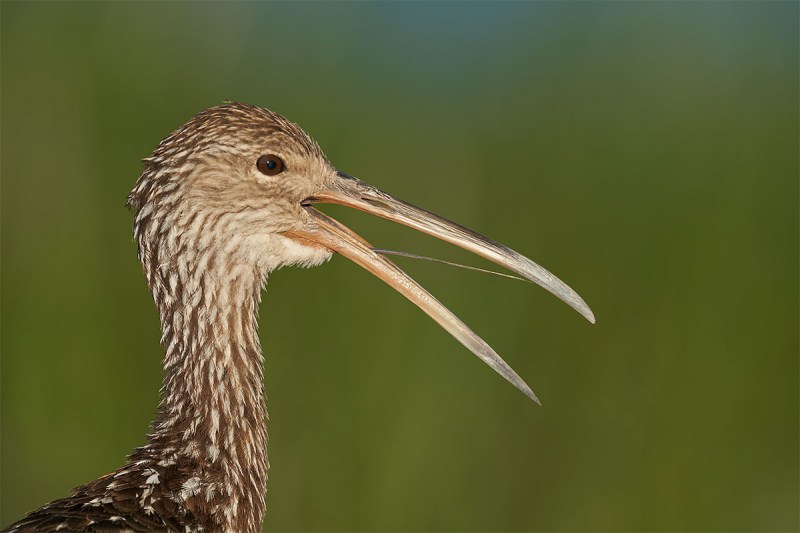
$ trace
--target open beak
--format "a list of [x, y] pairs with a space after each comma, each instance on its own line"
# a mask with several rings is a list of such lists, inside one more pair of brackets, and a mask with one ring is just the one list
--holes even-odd
[[381, 279], [418, 306], [461, 343], [512, 384], [534, 401], [540, 403], [533, 391], [493, 349], [441, 303], [386, 257], [373, 251], [371, 245], [351, 230], [312, 207], [313, 203], [329, 203], [345, 205], [413, 228], [477, 254], [541, 286], [572, 307], [592, 323], [596, 321], [589, 307], [577, 293], [550, 272], [527, 258], [503, 245], [448, 220], [395, 198], [351, 176], [338, 172], [336, 177], [322, 190], [302, 203], [310, 216], [310, 221], [303, 229], [286, 232], [286, 236], [301, 242], [310, 241], [345, 256]]

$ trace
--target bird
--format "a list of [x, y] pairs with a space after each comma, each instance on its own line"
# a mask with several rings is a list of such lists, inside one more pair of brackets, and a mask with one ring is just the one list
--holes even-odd
[[144, 168], [126, 202], [134, 214], [133, 234], [146, 282], [159, 313], [164, 375], [158, 408], [145, 444], [132, 452], [122, 467], [77, 488], [67, 497], [47, 503], [3, 530], [8, 533], [69, 531], [76, 532], [258, 532], [263, 526], [268, 468], [266, 410], [263, 382], [263, 357], [258, 334], [258, 307], [269, 273], [284, 266], [319, 266], [336, 254], [348, 258], [397, 290], [526, 396], [539, 402], [532, 390], [492, 348], [427, 291], [358, 234], [316, 208], [317, 204], [340, 204], [407, 226], [486, 258], [545, 288], [594, 323], [594, 314], [578, 294], [549, 271], [507, 247], [455, 223], [396, 198], [334, 167], [315, 141], [297, 125], [271, 110], [244, 103], [228, 101], [201, 111], [161, 141], [143, 164]]

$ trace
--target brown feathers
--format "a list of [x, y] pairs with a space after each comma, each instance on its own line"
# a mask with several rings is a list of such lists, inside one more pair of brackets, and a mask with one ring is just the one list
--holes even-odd
[[[145, 163], [145, 169], [127, 200], [135, 212], [134, 233], [147, 282], [160, 314], [165, 375], [161, 402], [146, 445], [132, 452], [128, 463], [117, 471], [77, 488], [72, 496], [51, 502], [5, 530], [9, 532], [106, 531], [257, 532], [262, 528], [268, 464], [261, 350], [257, 334], [257, 307], [267, 272], [296, 259], [319, 262], [330, 256], [328, 250], [295, 250], [274, 232], [287, 225], [283, 215], [300, 208], [297, 198], [307, 193], [298, 187], [296, 176], [333, 171], [316, 143], [294, 124], [275, 113], [246, 104], [228, 103], [201, 112], [162, 141]], [[256, 170], [256, 161], [264, 152], [277, 153], [287, 164], [287, 172], [270, 181]]]

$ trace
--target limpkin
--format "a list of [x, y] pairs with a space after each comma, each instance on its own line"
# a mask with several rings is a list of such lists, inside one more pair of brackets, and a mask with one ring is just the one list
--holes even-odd
[[379, 277], [422, 309], [454, 337], [527, 396], [537, 400], [530, 388], [491, 348], [436, 299], [357, 234], [313, 207], [317, 203], [342, 204], [414, 228], [482, 256], [544, 287], [594, 323], [593, 313], [581, 298], [557, 277], [517, 252], [443, 218], [399, 200], [336, 169], [313, 140], [300, 127], [272, 111], [241, 103], [227, 103], [202, 111], [164, 139], [144, 162], [144, 169], [127, 200], [135, 215], [133, 233], [147, 282], [160, 315], [165, 374], [158, 411], [145, 445], [135, 450], [123, 467], [75, 489], [71, 496], [46, 504], [4, 530], [8, 532], [103, 531], [260, 532], [264, 515], [268, 463], [261, 351], [257, 330], [257, 309], [268, 273], [286, 265], [319, 266], [337, 252]]

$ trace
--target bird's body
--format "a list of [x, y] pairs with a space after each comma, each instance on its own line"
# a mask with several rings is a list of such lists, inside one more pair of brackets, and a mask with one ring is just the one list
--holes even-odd
[[146, 444], [133, 452], [124, 467], [76, 489], [72, 496], [49, 503], [4, 530], [8, 532], [107, 531], [257, 532], [262, 527], [268, 466], [266, 416], [263, 388], [263, 359], [257, 331], [258, 302], [269, 271], [288, 265], [315, 266], [329, 259], [336, 250], [393, 285], [527, 395], [530, 390], [496, 354], [437, 301], [353, 233], [309, 206], [314, 202], [344, 203], [421, 229], [479, 253], [535, 280], [590, 318], [588, 307], [556, 278], [545, 275], [518, 258], [513, 251], [393, 198], [335, 170], [315, 142], [297, 126], [275, 113], [245, 104], [229, 103], [203, 111], [159, 143], [128, 199], [135, 212], [134, 233], [147, 282], [160, 314], [165, 375], [159, 408]]

